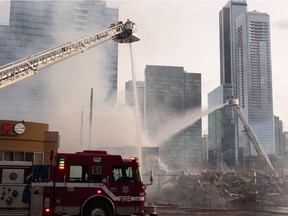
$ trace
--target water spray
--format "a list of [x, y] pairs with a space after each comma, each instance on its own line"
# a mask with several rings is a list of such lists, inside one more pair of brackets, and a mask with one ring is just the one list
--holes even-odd
[[158, 132], [156, 137], [154, 137], [154, 143], [156, 143], [159, 145], [169, 139], [173, 136], [187, 128], [195, 123], [203, 117], [213, 112], [218, 109], [222, 108], [228, 104], [228, 100], [226, 103], [214, 106], [206, 110], [198, 109], [191, 110], [187, 111], [184, 115], [176, 120], [174, 119], [164, 125], [167, 125], [159, 130], [161, 131]]
[[134, 107], [136, 123], [136, 135], [139, 139], [138, 146], [137, 145], [139, 162], [142, 164], [142, 156], [141, 152], [142, 146], [142, 140], [143, 140], [141, 135], [140, 124], [141, 120], [140, 119], [139, 110], [139, 106], [137, 94], [136, 77], [135, 78], [134, 65], [133, 56], [131, 43], [129, 44], [130, 50], [131, 67], [132, 77], [132, 82], [134, 101]]

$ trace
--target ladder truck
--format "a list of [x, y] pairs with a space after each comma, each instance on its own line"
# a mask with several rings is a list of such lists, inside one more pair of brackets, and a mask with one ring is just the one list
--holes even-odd
[[[144, 215], [157, 216], [156, 208], [151, 204], [146, 206], [146, 186], [143, 182], [139, 163], [136, 158], [124, 159], [119, 155], [110, 155], [103, 151], [84, 151], [76, 153], [60, 153], [54, 154], [52, 151], [50, 157], [51, 165], [33, 165], [32, 162], [22, 161], [0, 161], [0, 216], [58, 216], [62, 215], [95, 216], [133, 215], [142, 216]], [[0, 89], [29, 77], [35, 74], [39, 71], [47, 67], [84, 52], [86, 50], [111, 39], [119, 43], [132, 43], [138, 41], [136, 24], [128, 20], [125, 23], [121, 22], [112, 25], [107, 29], [87, 36], [51, 49], [32, 55], [28, 57], [8, 64], [0, 67]], [[152, 173], [150, 179], [152, 184]]]
[[244, 127], [245, 132], [247, 136], [251, 141], [255, 150], [262, 160], [265, 166], [266, 170], [275, 175], [278, 176], [278, 174], [276, 173], [274, 168], [265, 150], [261, 144], [252, 128], [245, 118], [241, 111], [240, 110], [239, 103], [238, 99], [232, 97], [227, 99], [227, 104], [228, 106], [232, 106], [237, 115], [242, 123]]
[[54, 48], [35, 54], [23, 59], [4, 65], [0, 67], [0, 89], [26, 78], [27, 78], [35, 74], [39, 71], [47, 67], [62, 61], [76, 55], [84, 52], [84, 51], [111, 39], [119, 43], [132, 43], [140, 40], [137, 36], [137, 27], [132, 21], [128, 20], [124, 23], [120, 21], [116, 24], [112, 24], [108, 29], [98, 32], [92, 34]]
[[[143, 215], [157, 216], [156, 209], [153, 205], [146, 205], [146, 186], [143, 182], [139, 163], [135, 157], [124, 159], [119, 155], [111, 155], [104, 151], [87, 151], [72, 153], [58, 153], [55, 155], [51, 152], [51, 165], [32, 165], [32, 163], [27, 161], [0, 161], [0, 216], [66, 216], [70, 215], [85, 216], [107, 216], [122, 215], [145, 216]], [[152, 173], [150, 181], [152, 182]]]

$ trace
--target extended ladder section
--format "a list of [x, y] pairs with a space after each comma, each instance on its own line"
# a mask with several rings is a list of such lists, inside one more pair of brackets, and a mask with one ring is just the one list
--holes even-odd
[[0, 89], [26, 78], [35, 74], [40, 70], [50, 66], [78, 54], [82, 53], [86, 50], [95, 46], [101, 43], [111, 39], [119, 43], [131, 43], [139, 40], [136, 34], [137, 33], [137, 29], [134, 23], [128, 20], [125, 23], [119, 22], [115, 25], [114, 23], [111, 27], [103, 31], [97, 32], [81, 38], [72, 42], [67, 43], [57, 47], [32, 55], [27, 58], [16, 61], [0, 67]]
[[255, 133], [252, 129], [250, 125], [249, 125], [241, 111], [240, 111], [238, 99], [232, 98], [231, 98], [227, 100], [228, 104], [228, 105], [232, 106], [237, 114], [244, 127], [245, 131], [246, 134], [251, 141], [253, 145], [255, 150], [264, 162], [265, 166], [267, 170], [274, 171], [274, 168], [263, 147], [260, 143]]

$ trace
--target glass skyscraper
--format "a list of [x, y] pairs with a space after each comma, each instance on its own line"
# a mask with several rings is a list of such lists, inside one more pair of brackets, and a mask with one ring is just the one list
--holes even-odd
[[219, 13], [219, 17], [220, 49], [220, 80], [221, 84], [226, 83], [236, 83], [236, 39], [236, 18], [242, 13], [247, 11], [247, 5], [246, 0], [230, 0], [222, 9]]
[[[208, 100], [210, 104], [218, 98], [220, 103], [227, 98], [226, 92], [227, 84], [232, 84], [231, 96], [238, 98], [240, 102], [240, 109], [256, 134], [267, 153], [271, 156], [275, 155], [274, 127], [273, 120], [273, 108], [272, 87], [271, 64], [270, 31], [269, 15], [256, 12], [247, 12], [247, 4], [245, 0], [230, 0], [222, 9], [219, 14], [220, 48], [220, 74], [221, 86], [210, 93]], [[238, 121], [238, 117], [231, 109], [232, 115], [227, 116], [227, 107], [210, 114], [208, 118], [209, 139], [210, 149], [214, 156], [218, 153], [214, 143], [218, 141], [221, 145], [219, 149], [218, 155], [224, 153], [226, 149], [231, 147], [230, 140], [234, 146], [232, 149], [235, 161], [244, 165], [244, 157], [251, 159], [257, 155], [252, 144], [243, 131], [243, 125]], [[215, 130], [221, 131], [215, 135]], [[219, 123], [216, 128], [214, 124]], [[233, 140], [231, 136], [235, 136]], [[222, 97], [218, 94], [223, 94]]]
[[[236, 40], [236, 18], [242, 13], [247, 11], [247, 4], [245, 0], [229, 0], [219, 13], [219, 26], [220, 60], [220, 86], [215, 89], [208, 94], [208, 107], [210, 108], [216, 105], [225, 103], [228, 96], [232, 96], [237, 97], [236, 84]], [[208, 127], [209, 133], [208, 137], [209, 149], [209, 161], [215, 168], [219, 168], [219, 161], [226, 163], [231, 166], [237, 165], [239, 162], [239, 154], [238, 150], [239, 146], [238, 141], [238, 118], [231, 107], [224, 107], [208, 115]]]
[[[143, 81], [137, 81], [135, 82], [136, 88], [136, 94], [138, 106], [139, 117], [141, 121], [141, 125], [143, 124], [144, 112], [144, 102], [145, 86], [145, 82]], [[135, 102], [133, 85], [133, 81], [132, 80], [125, 82], [125, 104], [131, 107], [135, 106]]]
[[[145, 105], [144, 118], [145, 126], [152, 140], [157, 137], [156, 141], [162, 141], [159, 143], [154, 143], [159, 145], [160, 158], [170, 169], [177, 170], [196, 170], [201, 167], [202, 159], [202, 116], [197, 117], [201, 108], [201, 74], [197, 73], [186, 73], [183, 67], [163, 66], [159, 66], [147, 65], [145, 69]], [[188, 111], [191, 115], [186, 115]]]
[[[38, 74], [0, 90], [0, 98], [1, 102], [0, 111], [0, 119], [27, 120], [31, 121], [50, 122], [52, 113], [67, 112], [73, 112], [73, 101], [77, 100], [79, 104], [85, 104], [84, 99], [89, 101], [90, 88], [96, 88], [96, 92], [100, 92], [97, 96], [97, 100], [101, 99], [112, 104], [116, 103], [117, 95], [117, 66], [118, 44], [112, 41], [109, 41], [80, 56], [77, 56], [42, 71]], [[24, 58], [41, 51], [55, 47], [94, 32], [108, 28], [110, 24], [118, 22], [118, 9], [106, 7], [105, 1], [92, 1], [88, 0], [74, 1], [16, 1], [12, 0], [10, 7], [10, 17], [8, 26], [0, 26], [0, 66], [19, 59]], [[65, 110], [64, 106], [59, 110], [58, 108], [66, 101], [68, 105], [72, 99], [72, 104]], [[87, 89], [83, 89], [86, 84]]]
[[[229, 106], [225, 106], [222, 108], [220, 108], [212, 112], [208, 116], [208, 126], [209, 134], [208, 132], [209, 148], [208, 150], [209, 154], [209, 163], [211, 168], [218, 169], [222, 167], [223, 163], [228, 165], [229, 167], [233, 167], [238, 164], [238, 145], [236, 145], [237, 141], [237, 131], [235, 130], [236, 124], [233, 108]], [[208, 95], [208, 106], [211, 110], [214, 107], [218, 107], [222, 104], [225, 104], [228, 97], [230, 97], [233, 93], [233, 89], [234, 89], [232, 84], [227, 83], [221, 85], [212, 91]]]
[[[274, 118], [273, 111], [272, 76], [271, 63], [270, 25], [270, 19], [268, 14], [254, 11], [244, 13], [239, 16], [236, 21], [236, 28], [237, 32], [236, 37], [237, 45], [236, 49], [237, 55], [237, 62], [236, 66], [237, 70], [237, 93], [241, 110], [247, 119], [267, 153], [274, 157], [275, 153]], [[244, 146], [244, 155], [251, 156], [255, 156], [257, 154], [250, 142], [243, 133], [240, 132], [243, 127], [239, 127], [239, 136], [240, 146]]]
[[282, 158], [286, 157], [285, 137], [284, 135], [283, 128], [283, 123], [278, 116], [274, 116], [274, 120], [275, 134], [275, 154], [277, 158]]

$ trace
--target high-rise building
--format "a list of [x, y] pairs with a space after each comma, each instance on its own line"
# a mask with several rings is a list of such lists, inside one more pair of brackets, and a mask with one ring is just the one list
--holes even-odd
[[[219, 13], [220, 62], [220, 86], [218, 87], [208, 94], [208, 106], [211, 110], [213, 106], [225, 103], [228, 96], [232, 96], [236, 97], [236, 54], [236, 25], [235, 20], [240, 14], [247, 11], [247, 4], [245, 0], [229, 0]], [[231, 107], [224, 107], [213, 112], [208, 115], [208, 127], [209, 133], [208, 137], [209, 149], [209, 161], [213, 168], [219, 168], [219, 163], [223, 164], [223, 161], [228, 164], [233, 166], [238, 163], [238, 139], [237, 118], [238, 118]]]
[[[183, 170], [196, 170], [201, 166], [202, 160], [202, 121], [199, 115], [199, 108], [201, 111], [201, 74], [197, 73], [186, 73], [183, 67], [159, 66], [147, 65], [145, 69], [145, 105], [144, 118], [145, 126], [148, 131], [151, 138], [156, 140], [156, 144], [160, 145], [160, 158], [170, 169]], [[186, 114], [190, 111], [190, 115]]]
[[[274, 156], [275, 152], [273, 113], [271, 65], [270, 30], [269, 17], [267, 14], [255, 12], [247, 12], [247, 4], [245, 0], [230, 0], [219, 13], [220, 29], [220, 70], [221, 84], [231, 83], [233, 89], [230, 95], [239, 99], [240, 103], [240, 109], [251, 126], [260, 142], [269, 155]], [[256, 156], [256, 152], [243, 130], [243, 126], [238, 120], [238, 116], [232, 111], [232, 116], [223, 116], [220, 125], [223, 137], [222, 140], [229, 140], [232, 130], [235, 137], [233, 145], [235, 146], [235, 161], [244, 164], [243, 157], [252, 157]], [[227, 143], [222, 142], [223, 146], [219, 154], [223, 154], [224, 149], [228, 148]], [[212, 134], [208, 137], [214, 142], [219, 139]], [[231, 122], [228, 124], [221, 124], [224, 122]], [[216, 113], [209, 117], [217, 116]], [[223, 110], [215, 112], [223, 113]], [[210, 119], [213, 123], [216, 119]], [[210, 129], [214, 130], [210, 123]], [[226, 96], [223, 91], [223, 97]]]
[[284, 136], [285, 150], [285, 158], [287, 158], [288, 143], [288, 132], [286, 131], [284, 131]]
[[[209, 146], [208, 150], [209, 158], [209, 162], [210, 168], [217, 169], [222, 167], [223, 163], [228, 165], [229, 167], [233, 167], [238, 164], [238, 154], [237, 135], [237, 131], [235, 130], [237, 121], [235, 121], [233, 108], [231, 106], [227, 106], [221, 107], [221, 105], [224, 105], [229, 97], [233, 94], [233, 85], [228, 83], [221, 85], [212, 91], [208, 95], [208, 106], [212, 111], [208, 116], [208, 140]], [[212, 110], [217, 109], [214, 111]]]
[[286, 147], [285, 146], [285, 137], [283, 129], [283, 123], [278, 116], [274, 116], [274, 120], [275, 134], [275, 154], [277, 158], [284, 158], [285, 156]]
[[[255, 133], [268, 155], [275, 156], [275, 147], [274, 124], [273, 105], [272, 82], [271, 57], [270, 32], [270, 23], [268, 14], [254, 11], [242, 13], [236, 20], [236, 37], [237, 45], [236, 49], [237, 55], [236, 54], [237, 62], [236, 66], [237, 72], [237, 94], [239, 101], [240, 109], [252, 127]], [[250, 141], [242, 131], [244, 127], [239, 125], [239, 137], [240, 147], [243, 147], [245, 156], [258, 156]]]
[[220, 47], [220, 80], [221, 84], [226, 83], [236, 83], [237, 76], [236, 75], [236, 24], [235, 22], [237, 17], [242, 13], [247, 11], [247, 5], [246, 0], [230, 0], [223, 8], [219, 13], [219, 17]]
[[206, 163], [208, 168], [208, 163], [207, 165], [208, 161], [208, 134], [203, 134], [202, 140], [203, 150], [203, 154], [202, 159], [203, 157], [203, 162], [205, 165]]
[[[144, 113], [144, 98], [145, 86], [145, 82], [143, 81], [136, 81], [135, 84], [137, 94], [136, 92], [136, 94], [138, 106], [139, 112], [139, 117], [142, 123], [143, 123]], [[125, 82], [125, 104], [129, 106], [135, 106], [135, 102], [133, 85], [133, 81], [132, 80]]]
[[[69, 111], [73, 113], [73, 101], [77, 101], [80, 104], [85, 104], [85, 100], [89, 101], [89, 89], [95, 85], [96, 90], [103, 99], [112, 103], [116, 103], [117, 87], [117, 62], [118, 44], [112, 41], [109, 41], [80, 56], [74, 57], [74, 60], [69, 60], [44, 70], [38, 74], [20, 82], [16, 83], [1, 90], [0, 95], [0, 99], [2, 103], [0, 107], [0, 118], [5, 119], [26, 120], [40, 122], [50, 122], [51, 113], [63, 113], [65, 108], [59, 106], [66, 101], [70, 104]], [[118, 9], [106, 7], [105, 1], [91, 1], [87, 0], [79, 1], [19, 1], [11, 0], [10, 9], [10, 20], [8, 26], [0, 26], [0, 65], [8, 63], [28, 56], [47, 49], [57, 46], [93, 32], [99, 31], [108, 28], [110, 24], [118, 22]], [[78, 116], [78, 112], [74, 114]]]
[[[213, 106], [225, 103], [228, 96], [232, 96], [237, 97], [236, 90], [236, 77], [237, 79], [236, 70], [236, 18], [242, 13], [247, 11], [247, 4], [245, 0], [229, 0], [219, 13], [219, 22], [220, 56], [220, 86], [208, 94], [208, 107], [213, 109]], [[209, 147], [209, 159], [210, 165], [212, 165], [216, 168], [222, 167], [223, 163], [224, 162], [231, 166], [237, 165], [239, 161], [238, 154], [238, 124], [237, 122], [238, 118], [231, 107], [225, 107], [215, 111], [208, 115], [208, 127], [209, 133], [208, 137]]]

